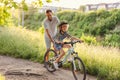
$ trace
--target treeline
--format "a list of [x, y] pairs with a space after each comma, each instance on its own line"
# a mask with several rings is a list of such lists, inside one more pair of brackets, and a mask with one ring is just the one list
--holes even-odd
[[[68, 21], [70, 25], [69, 32], [73, 35], [79, 37], [81, 37], [84, 32], [85, 36], [88, 35], [92, 37], [96, 37], [96, 40], [100, 42], [100, 44], [105, 45], [113, 46], [118, 47], [120, 47], [120, 11], [119, 9], [115, 9], [110, 11], [105, 10], [101, 10], [95, 11], [84, 13], [77, 11], [62, 11], [57, 13], [58, 18], [62, 21], [64, 20]], [[29, 14], [31, 15], [27, 14], [25, 17], [25, 26], [30, 29], [36, 30], [40, 27], [42, 26], [42, 22], [45, 17], [45, 16], [42, 12], [42, 14], [35, 13], [33, 14]]]

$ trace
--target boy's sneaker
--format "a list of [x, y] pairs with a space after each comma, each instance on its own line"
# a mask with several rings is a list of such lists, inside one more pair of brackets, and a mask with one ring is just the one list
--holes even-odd
[[54, 61], [53, 64], [55, 68], [56, 69], [60, 69], [58, 67], [58, 63]]

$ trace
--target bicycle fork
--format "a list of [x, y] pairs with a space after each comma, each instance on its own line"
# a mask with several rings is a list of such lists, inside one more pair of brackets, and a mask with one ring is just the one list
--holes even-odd
[[[78, 57], [78, 53], [77, 52], [73, 52], [72, 56], [73, 55], [75, 54], [74, 58], [73, 56], [73, 61], [72, 61], [74, 69], [75, 72], [77, 69], [75, 63], [75, 57]], [[78, 61], [78, 66], [80, 64]]]

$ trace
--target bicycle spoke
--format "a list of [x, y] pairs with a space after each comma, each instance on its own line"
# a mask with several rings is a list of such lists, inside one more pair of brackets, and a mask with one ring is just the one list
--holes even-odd
[[73, 62], [75, 63], [72, 63], [72, 70], [75, 80], [85, 80], [86, 76], [85, 69], [84, 65], [80, 58], [75, 58]]
[[55, 71], [55, 69], [53, 65], [53, 61], [55, 60], [57, 54], [54, 50], [50, 50], [48, 51], [47, 51], [44, 58], [45, 66], [48, 71], [53, 72]]

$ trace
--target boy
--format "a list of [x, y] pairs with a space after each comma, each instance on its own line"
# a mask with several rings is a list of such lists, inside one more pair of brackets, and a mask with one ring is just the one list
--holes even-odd
[[66, 38], [70, 38], [70, 40], [77, 40], [82, 41], [78, 39], [74, 37], [73, 37], [67, 33], [67, 32], [69, 25], [67, 22], [61, 22], [59, 26], [58, 25], [59, 29], [59, 30], [54, 39], [56, 40], [54, 40], [55, 42], [54, 46], [57, 51], [60, 50], [60, 54], [61, 52], [60, 56], [56, 59], [57, 60], [53, 62], [55, 68], [58, 69], [58, 64], [59, 60], [63, 57], [65, 53], [63, 49], [64, 48], [69, 48], [67, 49], [71, 48], [71, 45], [67, 44], [64, 44], [63, 40]]

